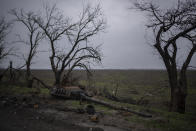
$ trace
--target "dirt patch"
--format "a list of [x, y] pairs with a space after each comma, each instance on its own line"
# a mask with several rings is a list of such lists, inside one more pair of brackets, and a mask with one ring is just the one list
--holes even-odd
[[48, 98], [46, 99], [29, 96], [0, 96], [0, 129], [4, 131], [45, 131], [88, 131], [123, 131], [132, 130], [127, 127], [129, 126], [120, 125], [117, 120], [118, 118], [114, 116], [105, 116], [101, 118], [100, 119], [97, 123], [90, 121], [89, 116], [87, 113], [81, 114], [71, 110], [64, 110], [59, 110], [58, 105], [62, 109], [63, 109], [63, 101], [59, 101], [58, 99]]

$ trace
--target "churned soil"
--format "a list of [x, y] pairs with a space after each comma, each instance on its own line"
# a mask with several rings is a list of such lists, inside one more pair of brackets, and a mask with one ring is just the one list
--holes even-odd
[[91, 119], [91, 115], [83, 112], [78, 111], [77, 109], [69, 108], [64, 105], [65, 100], [61, 100], [50, 97], [46, 98], [45, 97], [25, 96], [10, 96], [0, 95], [0, 131], [58, 131], [138, 131], [140, 130], [145, 131], [145, 128], [140, 124], [135, 124], [125, 120], [123, 116], [118, 114], [118, 112], [114, 112], [114, 113], [109, 115], [101, 113], [97, 116], [100, 119], [94, 123]]

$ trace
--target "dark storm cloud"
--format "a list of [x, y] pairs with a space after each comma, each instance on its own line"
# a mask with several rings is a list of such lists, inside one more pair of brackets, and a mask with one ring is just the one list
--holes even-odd
[[[102, 34], [95, 37], [92, 42], [97, 45], [102, 44], [103, 61], [101, 66], [94, 66], [94, 68], [114, 68], [118, 69], [143, 68], [165, 68], [162, 62], [153, 48], [147, 44], [146, 37], [152, 36], [146, 31], [145, 25], [147, 21], [146, 20], [145, 16], [138, 12], [128, 9], [131, 5], [131, 1], [129, 0], [87, 0], [93, 4], [100, 3], [108, 25], [106, 32]], [[39, 10], [42, 6], [43, 1], [39, 0], [1, 0], [0, 9], [1, 15], [7, 16], [8, 19], [12, 18], [8, 15], [7, 15], [7, 11], [13, 8], [22, 8], [26, 10]], [[73, 18], [73, 21], [77, 19], [79, 14], [82, 9], [83, 4], [87, 3], [87, 1], [81, 0], [55, 0], [58, 6], [64, 13], [64, 14]], [[50, 68], [48, 53], [41, 53], [35, 60], [36, 64], [33, 65], [34, 68]], [[175, 2], [172, 0], [154, 0], [160, 5], [165, 8]], [[16, 33], [23, 32], [22, 25], [14, 28], [12, 34]], [[41, 50], [49, 50], [46, 43], [40, 46]], [[191, 65], [196, 65], [196, 57], [194, 56], [192, 60]], [[25, 47], [18, 47], [21, 52], [24, 52]], [[9, 40], [13, 40], [15, 37], [10, 35]], [[17, 60], [15, 63], [18, 65], [22, 62]], [[54, 3], [54, 0], [44, 0], [50, 2]]]

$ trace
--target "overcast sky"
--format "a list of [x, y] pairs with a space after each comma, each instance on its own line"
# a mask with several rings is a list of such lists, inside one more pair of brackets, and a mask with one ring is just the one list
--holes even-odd
[[[102, 44], [101, 48], [103, 56], [102, 65], [97, 66], [93, 66], [93, 68], [116, 69], [164, 69], [164, 64], [160, 59], [156, 52], [152, 47], [147, 44], [148, 39], [150, 39], [150, 35], [147, 31], [145, 25], [147, 23], [146, 18], [144, 14], [129, 9], [132, 5], [130, 0], [88, 0], [93, 4], [98, 1], [101, 5], [104, 14], [107, 21], [107, 27], [106, 32], [99, 35], [92, 41], [94, 45]], [[42, 6], [43, 0], [0, 0], [0, 15], [4, 16], [8, 19], [12, 19], [12, 17], [6, 13], [11, 9], [16, 8], [18, 9], [23, 8], [24, 10], [31, 11], [29, 10], [35, 11], [40, 10]], [[78, 15], [81, 11], [84, 0], [56, 0], [58, 7], [67, 15], [73, 18], [73, 19], [77, 19]], [[35, 64], [31, 66], [34, 68], [50, 68], [48, 53], [40, 53], [34, 60]], [[17, 25], [19, 26], [13, 28], [11, 34], [8, 38], [9, 41], [14, 41], [16, 33], [23, 34], [24, 32], [21, 25]], [[155, 0], [163, 7], [169, 6], [174, 0]], [[14, 66], [19, 66], [23, 61], [15, 58], [9, 58], [14, 61]], [[48, 50], [48, 44], [43, 44], [40, 46], [41, 50]], [[26, 47], [18, 45], [17, 49], [20, 53]], [[196, 65], [196, 54], [192, 60], [190, 65]], [[179, 56], [185, 55], [182, 50], [181, 54]], [[52, 2], [55, 0], [44, 0]], [[8, 66], [4, 62], [4, 66]]]

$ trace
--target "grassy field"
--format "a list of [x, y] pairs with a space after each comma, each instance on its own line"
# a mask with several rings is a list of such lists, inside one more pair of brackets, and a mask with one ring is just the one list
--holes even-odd
[[[111, 93], [117, 89], [117, 94], [115, 95], [119, 98], [137, 102], [142, 99], [143, 103], [137, 104], [129, 104], [125, 103], [113, 102], [105, 98], [101, 97], [100, 98], [106, 101], [117, 105], [121, 105], [136, 110], [141, 111], [145, 110], [161, 118], [162, 119], [150, 119], [150, 120], [135, 116], [128, 117], [124, 118], [128, 121], [138, 123], [142, 123], [146, 126], [151, 128], [159, 128], [160, 130], [177, 131], [183, 131], [185, 130], [190, 131], [194, 131], [196, 128], [196, 101], [195, 103], [196, 97], [196, 71], [188, 71], [187, 75], [188, 79], [188, 94], [186, 106], [186, 114], [181, 114], [170, 112], [168, 110], [169, 103], [170, 97], [170, 89], [168, 83], [167, 71], [161, 70], [92, 70], [93, 75], [89, 80], [86, 76], [86, 72], [79, 70], [75, 71], [72, 76], [80, 78], [79, 81], [80, 84], [85, 85], [97, 92], [102, 92], [105, 88]], [[54, 81], [53, 73], [49, 70], [34, 70], [33, 74], [41, 79], [48, 84], [52, 85]], [[23, 93], [27, 92], [31, 92], [35, 89], [27, 89], [24, 87], [20, 89], [20, 85], [18, 85], [16, 90], [14, 87], [13, 92], [19, 90]], [[110, 115], [111, 110], [105, 107], [96, 105], [97, 109], [103, 110]], [[45, 89], [41, 89], [42, 94], [46, 94], [49, 92]], [[79, 103], [74, 101], [70, 104], [77, 107]], [[3, 89], [1, 84], [0, 92]], [[5, 88], [9, 89], [8, 87]]]
[[[146, 103], [144, 106], [151, 107], [160, 108], [166, 110], [168, 110], [168, 106], [170, 98], [170, 90], [168, 82], [167, 72], [163, 70], [92, 70], [92, 76], [89, 80], [86, 76], [86, 73], [83, 71], [77, 70], [79, 71], [74, 71], [74, 72], [73, 76], [79, 78], [79, 83], [90, 87], [93, 88], [99, 92], [101, 92], [105, 87], [111, 93], [117, 89], [117, 97], [129, 100], [137, 101], [143, 98]], [[187, 112], [191, 112], [196, 114], [196, 101], [195, 103], [196, 95], [196, 71], [188, 71], [187, 75], [188, 79], [188, 93], [186, 110]], [[47, 83], [51, 85], [53, 84], [54, 80], [54, 79], [52, 71], [46, 70], [34, 70], [33, 73], [38, 77]]]

